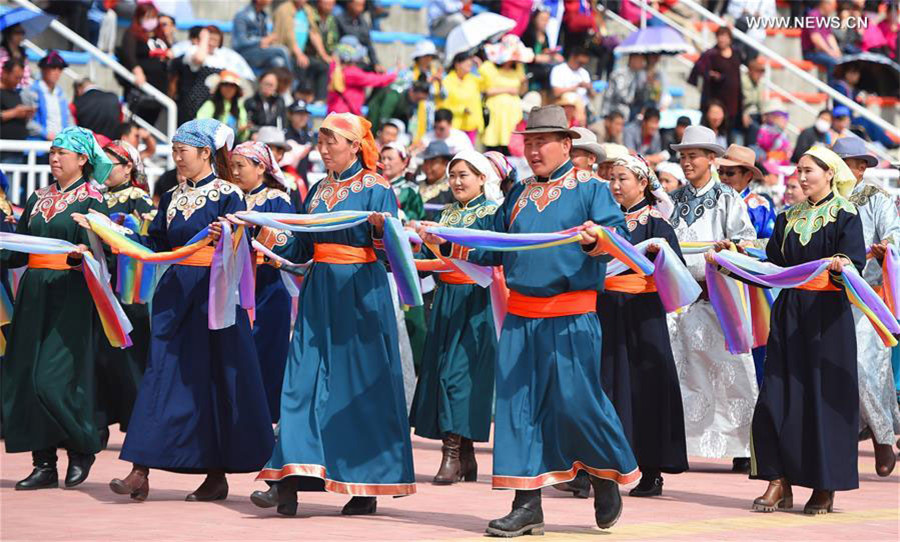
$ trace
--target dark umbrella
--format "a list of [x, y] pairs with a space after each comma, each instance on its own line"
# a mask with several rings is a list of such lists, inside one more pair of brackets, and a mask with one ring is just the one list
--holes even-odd
[[860, 81], [854, 86], [858, 90], [882, 96], [900, 97], [900, 66], [882, 54], [862, 53], [844, 56], [836, 66], [834, 72], [834, 78], [842, 78], [847, 70], [852, 67], [857, 68], [860, 72]]

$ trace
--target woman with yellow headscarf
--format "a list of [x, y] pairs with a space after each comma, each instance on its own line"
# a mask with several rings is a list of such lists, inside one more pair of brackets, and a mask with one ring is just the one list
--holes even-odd
[[834, 492], [858, 488], [858, 435], [859, 411], [857, 381], [857, 349], [854, 319], [849, 301], [843, 289], [840, 272], [844, 266], [854, 265], [861, 272], [866, 260], [862, 223], [856, 208], [846, 197], [855, 184], [854, 176], [837, 154], [825, 147], [817, 146], [807, 151], [798, 162], [798, 175], [805, 199], [777, 217], [774, 231], [766, 247], [767, 260], [779, 266], [787, 267], [825, 258], [832, 259], [828, 271], [801, 287], [782, 290], [773, 305], [762, 386], [752, 421], [751, 454], [751, 478], [769, 481], [768, 489], [752, 503], [755, 510], [767, 512], [793, 507], [792, 485], [814, 489], [804, 508], [806, 514], [824, 514], [833, 511]]
[[374, 514], [377, 496], [411, 495], [416, 490], [399, 348], [398, 332], [386, 269], [382, 262], [384, 213], [397, 215], [397, 200], [389, 182], [375, 172], [378, 155], [368, 120], [349, 113], [329, 114], [319, 130], [318, 147], [329, 175], [312, 188], [299, 212], [308, 214], [341, 211], [374, 211], [368, 223], [339, 231], [294, 235], [286, 245], [270, 247], [278, 254], [295, 262], [314, 260], [300, 292], [299, 311], [289, 351], [281, 398], [280, 433], [272, 457], [256, 479], [273, 483], [268, 491], [254, 491], [250, 500], [262, 508], [276, 507], [283, 516], [297, 513], [297, 491], [325, 491], [353, 496], [341, 512], [346, 515]]

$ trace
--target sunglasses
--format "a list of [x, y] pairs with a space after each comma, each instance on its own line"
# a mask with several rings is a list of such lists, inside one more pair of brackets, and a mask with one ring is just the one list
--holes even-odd
[[741, 174], [742, 172], [740, 168], [721, 168], [719, 172], [720, 177], [726, 177], [737, 176]]

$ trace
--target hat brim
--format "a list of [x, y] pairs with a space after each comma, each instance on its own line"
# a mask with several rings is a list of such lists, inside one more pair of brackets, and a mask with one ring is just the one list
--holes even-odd
[[268, 146], [273, 147], [279, 148], [283, 150], [288, 150], [291, 148], [290, 147], [286, 141], [284, 142], [262, 142]]
[[878, 165], [878, 159], [870, 154], [864, 154], [860, 155], [856, 155], [840, 156], [843, 160], [852, 159], [860, 159], [866, 162], [867, 167], [874, 167]]
[[600, 163], [606, 161], [606, 153], [602, 146], [598, 143], [592, 142], [586, 143], [573, 143], [573, 149], [578, 149], [583, 150], [589, 152], [593, 154], [597, 157], [597, 162]]
[[542, 127], [540, 128], [536, 128], [514, 131], [511, 133], [521, 135], [549, 133], [563, 133], [576, 140], [582, 136], [579, 133], [573, 130], [554, 127]]
[[700, 149], [709, 151], [715, 153], [718, 158], [725, 154], [725, 148], [718, 144], [704, 143], [688, 143], [686, 144], [674, 144], [670, 145], [670, 148], [675, 151], [680, 151], [692, 149]]
[[754, 165], [749, 165], [745, 163], [732, 160], [725, 158], [717, 158], [715, 162], [717, 166], [742, 167], [749, 170], [753, 173], [753, 180], [762, 180], [764, 177], [763, 173]]

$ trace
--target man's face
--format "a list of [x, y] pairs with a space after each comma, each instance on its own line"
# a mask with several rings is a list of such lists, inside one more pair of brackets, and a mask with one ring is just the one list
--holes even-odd
[[596, 155], [586, 150], [573, 148], [570, 152], [570, 158], [576, 168], [583, 169], [591, 171], [596, 161]]
[[710, 170], [710, 166], [715, 154], [701, 149], [688, 149], [680, 152], [680, 164], [686, 177], [690, 182], [701, 181]]
[[364, 12], [366, 3], [366, 0], [350, 0], [347, 5], [347, 9], [350, 14], [354, 16], [358, 16]]
[[435, 136], [439, 139], [447, 139], [450, 135], [451, 123], [447, 121], [442, 121], [434, 123], [434, 128]]
[[745, 168], [737, 166], [723, 166], [718, 169], [718, 171], [721, 181], [738, 192], [742, 192], [752, 180], [752, 172]]
[[297, 130], [305, 129], [308, 124], [309, 118], [309, 114], [305, 112], [298, 112], [296, 113], [291, 113], [290, 118], [291, 124], [294, 129]]
[[210, 53], [214, 52], [217, 48], [221, 46], [222, 38], [220, 34], [214, 32], [210, 34], [208, 44], [208, 52]]
[[757, 62], [752, 62], [748, 68], [749, 77], [754, 83], [758, 83], [761, 79], [765, 71], [763, 66]]
[[139, 143], [139, 128], [132, 128], [130, 131], [122, 135], [122, 140], [127, 142], [136, 148], [138, 147]]
[[644, 137], [648, 137], [657, 132], [659, 128], [659, 118], [650, 118], [642, 121], [642, 132]]
[[717, 47], [720, 49], [726, 49], [731, 47], [732, 43], [732, 39], [730, 35], [723, 32], [716, 36]]
[[410, 89], [409, 94], [410, 103], [417, 104], [424, 100], [428, 97], [427, 93], [417, 91]]
[[856, 178], [858, 182], [862, 181], [867, 165], [865, 160], [856, 158], [845, 159], [845, 162]]
[[582, 67], [586, 65], [590, 61], [590, 57], [585, 53], [583, 54], [577, 54], [572, 57], [574, 62], [577, 67]]
[[622, 133], [624, 126], [624, 118], [616, 116], [612, 120], [608, 119], [604, 120], [607, 135], [611, 137], [616, 138]]
[[850, 116], [841, 116], [839, 117], [834, 117], [832, 123], [832, 129], [840, 134], [844, 132], [849, 129], [850, 125]]
[[445, 176], [448, 159], [444, 157], [436, 157], [424, 161], [423, 167], [427, 181], [432, 183], [440, 180]]
[[16, 87], [22, 79], [24, 71], [22, 67], [15, 66], [12, 70], [4, 71], [0, 80], [4, 88], [8, 89], [12, 89]]
[[62, 68], [52, 68], [48, 67], [41, 69], [41, 74], [42, 80], [46, 83], [48, 87], [53, 88], [55, 87], [62, 73]]
[[824, 0], [820, 2], [819, 7], [820, 14], [823, 16], [828, 16], [832, 15], [836, 12], [837, 8], [837, 0]]
[[319, 0], [317, 3], [320, 13], [327, 14], [331, 14], [335, 6], [337, 0]]
[[531, 169], [536, 176], [546, 177], [569, 159], [571, 147], [571, 139], [559, 133], [537, 133], [524, 135], [524, 155]]

